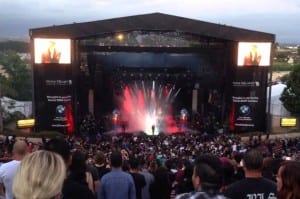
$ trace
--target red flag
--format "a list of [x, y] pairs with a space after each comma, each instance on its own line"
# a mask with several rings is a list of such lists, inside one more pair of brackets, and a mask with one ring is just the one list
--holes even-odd
[[74, 120], [72, 107], [71, 102], [67, 102], [66, 107], [66, 112], [65, 112], [67, 120], [66, 122], [67, 124], [67, 132], [70, 136], [71, 135], [74, 133]]
[[232, 102], [231, 111], [229, 117], [229, 128], [232, 133], [235, 129], [235, 104], [236, 103]]

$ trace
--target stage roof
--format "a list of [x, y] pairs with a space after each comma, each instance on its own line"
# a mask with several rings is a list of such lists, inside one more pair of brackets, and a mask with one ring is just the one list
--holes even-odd
[[160, 13], [150, 13], [152, 14], [147, 14], [123, 17], [89, 22], [60, 25], [30, 29], [29, 33], [31, 37], [69, 38], [78, 40], [91, 37], [96, 37], [105, 34], [112, 34], [118, 32], [127, 32], [139, 30], [142, 31], [173, 31], [190, 34], [194, 34], [213, 38], [231, 41], [266, 42], [275, 42], [275, 35], [273, 34], [250, 30], [224, 25], [212, 23], [171, 15]]

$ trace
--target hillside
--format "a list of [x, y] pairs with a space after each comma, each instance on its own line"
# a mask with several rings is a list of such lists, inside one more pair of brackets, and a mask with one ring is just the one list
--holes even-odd
[[0, 51], [4, 51], [9, 50], [15, 51], [21, 53], [29, 53], [30, 51], [30, 46], [29, 42], [20, 41], [16, 41], [9, 40], [5, 41], [1, 41], [0, 44]]

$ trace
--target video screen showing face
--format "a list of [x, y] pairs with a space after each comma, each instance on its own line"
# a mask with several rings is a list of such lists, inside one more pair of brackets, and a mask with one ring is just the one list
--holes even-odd
[[271, 43], [265, 42], [239, 42], [238, 45], [238, 56], [237, 65], [240, 66], [270, 66], [271, 47]]
[[44, 64], [52, 63], [65, 64], [70, 64], [71, 62], [71, 40], [69, 39], [60, 39], [40, 38], [35, 38], [34, 41], [34, 54], [35, 56], [34, 63], [39, 64], [43, 63]]

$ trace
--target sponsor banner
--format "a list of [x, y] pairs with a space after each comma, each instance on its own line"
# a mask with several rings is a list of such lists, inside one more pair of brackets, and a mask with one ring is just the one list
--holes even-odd
[[232, 99], [232, 101], [236, 108], [235, 109], [235, 127], [239, 129], [246, 129], [251, 130], [256, 128], [255, 119], [254, 119], [256, 115], [255, 115], [257, 110], [256, 109], [257, 105], [259, 102], [259, 98], [257, 97], [244, 97], [238, 96], [240, 97], [233, 96]]
[[283, 127], [296, 127], [297, 125], [297, 119], [295, 118], [281, 118], [280, 121], [280, 126]]
[[247, 88], [247, 87], [249, 88], [258, 87], [260, 86], [260, 82], [258, 81], [233, 81], [232, 84], [233, 87], [238, 88]]
[[66, 114], [68, 110], [67, 109], [68, 103], [69, 105], [72, 101], [72, 97], [69, 95], [65, 96], [46, 96], [47, 98], [47, 105], [49, 106], [51, 110], [50, 112], [52, 116], [51, 121], [51, 127], [56, 128], [67, 127], [71, 125], [68, 122], [67, 114]]
[[58, 131], [63, 133], [72, 134], [74, 131], [74, 117], [73, 110], [74, 98], [73, 94], [74, 86], [72, 78], [72, 74], [71, 67], [55, 67], [59, 64], [53, 64], [40, 66], [35, 67], [35, 90], [36, 110], [35, 110], [37, 121], [37, 126], [39, 131], [46, 130], [51, 130]]
[[231, 110], [229, 118], [230, 126], [230, 130], [234, 132], [263, 131], [265, 127], [266, 117], [266, 85], [264, 77], [264, 72], [258, 68], [256, 69], [250, 69], [238, 71], [236, 73], [236, 77], [232, 82], [232, 86], [233, 90], [231, 102]]

